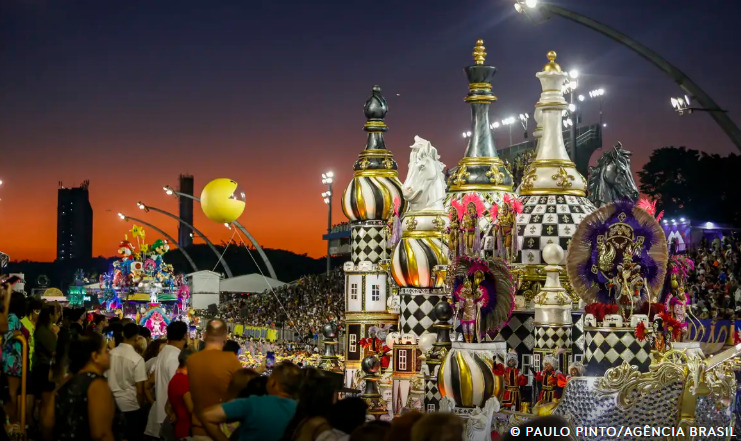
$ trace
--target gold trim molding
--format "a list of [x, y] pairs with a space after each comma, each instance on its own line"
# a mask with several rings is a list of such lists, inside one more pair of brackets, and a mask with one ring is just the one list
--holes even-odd
[[555, 195], [553, 196], [564, 195], [579, 196], [583, 197], [587, 195], [584, 190], [573, 189], [551, 188], [539, 188], [537, 189], [526, 190], [522, 189], [520, 192], [520, 196], [545, 195]]
[[622, 365], [607, 370], [604, 377], [598, 379], [595, 385], [597, 393], [604, 396], [617, 393], [616, 400], [618, 408], [629, 409], [643, 396], [654, 393], [672, 383], [685, 381], [685, 371], [684, 366], [669, 362], [659, 364], [648, 373], [640, 373], [637, 366], [633, 366], [624, 361]]
[[474, 95], [468, 96], [464, 98], [464, 101], [470, 103], [490, 103], [496, 101], [497, 101], [497, 97], [493, 95], [488, 94], [486, 95]]
[[556, 168], [560, 167], [576, 169], [575, 164], [573, 161], [566, 159], [536, 159], [530, 163], [529, 168], [532, 167], [536, 168], [541, 167], [552, 167]]
[[354, 170], [354, 177], [379, 177], [398, 178], [398, 170], [386, 170], [372, 169], [370, 170]]
[[464, 184], [462, 185], [452, 185], [449, 190], [451, 192], [464, 192], [473, 191], [494, 192], [498, 191], [507, 192], [513, 192], [513, 187], [509, 186], [489, 184]]
[[402, 232], [401, 239], [424, 239], [429, 238], [433, 239], [437, 238], [442, 239], [444, 236], [443, 232], [437, 231], [425, 230], [427, 231], [406, 231]]

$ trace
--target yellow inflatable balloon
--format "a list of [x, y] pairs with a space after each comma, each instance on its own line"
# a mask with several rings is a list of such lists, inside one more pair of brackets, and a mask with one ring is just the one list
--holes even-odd
[[221, 223], [230, 223], [236, 220], [243, 212], [245, 208], [244, 193], [236, 194], [238, 185], [237, 182], [227, 178], [220, 178], [210, 181], [203, 189], [201, 195], [201, 208], [205, 215], [211, 220]]

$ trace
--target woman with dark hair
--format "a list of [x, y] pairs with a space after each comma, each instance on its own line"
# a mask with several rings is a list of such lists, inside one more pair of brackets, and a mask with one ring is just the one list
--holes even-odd
[[299, 398], [295, 415], [289, 423], [281, 441], [314, 441], [323, 433], [333, 429], [329, 422], [330, 412], [337, 396], [336, 383], [333, 379], [323, 374], [319, 369], [312, 368], [306, 370], [306, 376], [299, 392]]
[[14, 424], [18, 422], [18, 417], [17, 413], [18, 406], [17, 402], [20, 391], [23, 359], [22, 348], [21, 343], [12, 338], [23, 335], [28, 342], [30, 336], [28, 332], [21, 324], [21, 319], [24, 315], [26, 308], [26, 299], [23, 293], [16, 292], [11, 295], [9, 307], [8, 321], [9, 329], [3, 338], [2, 357], [2, 371], [5, 375], [8, 381], [10, 400], [4, 404], [4, 408], [10, 422]]
[[31, 393], [35, 396], [40, 398], [39, 414], [43, 420], [46, 414], [51, 411], [52, 396], [56, 386], [50, 379], [52, 365], [57, 347], [57, 335], [59, 331], [57, 324], [62, 314], [61, 304], [54, 302], [44, 304], [38, 318], [34, 335], [35, 343], [35, 350], [32, 364], [31, 387]]
[[81, 337], [70, 345], [69, 356], [69, 369], [73, 376], [56, 392], [55, 420], [54, 437], [55, 441], [118, 441], [122, 439], [121, 416], [116, 407], [113, 396], [103, 375], [110, 367], [110, 359], [107, 344], [102, 335], [92, 332], [89, 336]]

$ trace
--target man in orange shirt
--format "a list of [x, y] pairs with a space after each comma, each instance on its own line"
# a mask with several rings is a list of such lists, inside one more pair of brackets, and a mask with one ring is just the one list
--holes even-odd
[[204, 335], [205, 345], [203, 350], [194, 354], [187, 359], [187, 368], [191, 395], [194, 407], [193, 418], [193, 441], [226, 441], [225, 435], [219, 430], [218, 426], [206, 427], [202, 422], [202, 412], [208, 408], [226, 402], [228, 388], [232, 375], [242, 367], [236, 356], [233, 352], [223, 352], [222, 349], [227, 339], [227, 326], [223, 319], [217, 318], [209, 321]]

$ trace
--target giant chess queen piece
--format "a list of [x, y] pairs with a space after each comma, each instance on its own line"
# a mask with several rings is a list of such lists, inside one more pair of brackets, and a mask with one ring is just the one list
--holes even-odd
[[[499, 158], [490, 127], [489, 115], [490, 105], [498, 99], [492, 93], [492, 80], [496, 71], [496, 67], [486, 64], [486, 51], [483, 40], [478, 40], [473, 51], [474, 64], [464, 68], [468, 83], [468, 93], [464, 100], [471, 105], [471, 129], [467, 138], [467, 146], [463, 157], [448, 176], [448, 198], [445, 203], [453, 226], [458, 225], [463, 231], [455, 232], [451, 237], [454, 248], [450, 250], [454, 256], [461, 256], [460, 243], [468, 244], [463, 251], [479, 253], [478, 244], [491, 229], [494, 222], [490, 213], [493, 206], [503, 203], [505, 194], [512, 198], [512, 177], [504, 162]], [[469, 202], [474, 197], [481, 203], [476, 205], [476, 216], [469, 212]], [[457, 207], [459, 220], [449, 209]], [[469, 214], [465, 220], [461, 209]]]

